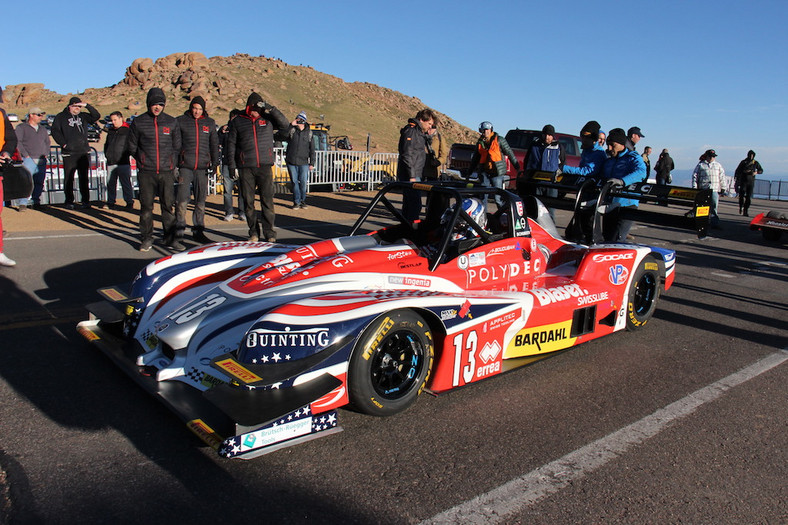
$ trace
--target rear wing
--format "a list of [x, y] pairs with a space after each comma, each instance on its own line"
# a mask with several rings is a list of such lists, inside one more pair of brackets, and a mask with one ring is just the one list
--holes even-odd
[[[630, 220], [686, 229], [694, 230], [699, 238], [705, 237], [708, 232], [711, 198], [711, 191], [670, 185], [659, 185], [641, 182], [625, 186], [616, 185], [609, 181], [600, 181], [592, 177], [537, 171], [528, 179], [519, 178], [517, 182], [517, 191], [521, 196], [534, 195], [549, 207], [573, 211], [574, 217], [585, 210], [594, 210], [593, 244], [602, 242], [601, 223], [601, 216], [615, 197], [633, 199], [658, 206], [647, 209], [633, 208], [624, 208], [623, 217]], [[677, 213], [666, 206], [689, 208], [686, 213]]]

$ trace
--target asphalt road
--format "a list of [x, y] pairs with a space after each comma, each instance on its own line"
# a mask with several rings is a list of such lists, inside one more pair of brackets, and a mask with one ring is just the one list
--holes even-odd
[[[0, 270], [0, 523], [213, 523], [237, 520], [271, 523], [418, 523], [423, 521], [459, 523], [788, 523], [788, 325], [786, 244], [768, 244], [739, 217], [731, 200], [722, 202], [723, 229], [700, 241], [689, 232], [642, 225], [632, 230], [638, 241], [678, 250], [677, 282], [662, 298], [654, 319], [643, 331], [614, 334], [502, 376], [438, 397], [424, 396], [407, 412], [384, 420], [340, 410], [343, 432], [247, 461], [224, 460], [198, 441], [184, 425], [76, 334], [74, 325], [85, 316], [82, 305], [96, 300], [95, 288], [128, 281], [144, 263], [167, 252], [159, 247], [145, 255], [136, 251], [135, 215], [95, 210], [87, 213], [52, 210], [45, 216], [22, 221], [21, 214], [5, 209], [6, 252], [20, 264]], [[369, 193], [314, 196], [310, 210], [296, 213], [281, 206], [279, 241], [298, 242], [344, 234]], [[218, 204], [209, 206], [209, 235], [217, 240], [244, 237], [242, 222], [222, 223]], [[788, 208], [788, 203], [757, 202], [753, 209]]]

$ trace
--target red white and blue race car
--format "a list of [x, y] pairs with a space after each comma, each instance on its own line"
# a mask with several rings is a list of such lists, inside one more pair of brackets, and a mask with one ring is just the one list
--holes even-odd
[[[111, 288], [101, 291], [108, 300], [88, 306], [92, 318], [79, 324], [80, 333], [110, 356], [126, 372], [180, 415], [192, 430], [225, 457], [252, 457], [338, 430], [336, 409], [348, 405], [370, 415], [387, 416], [408, 408], [422, 391], [440, 393], [497, 375], [553, 353], [620, 330], [643, 328], [654, 313], [660, 293], [674, 281], [675, 251], [635, 244], [576, 244], [560, 239], [545, 207], [533, 196], [525, 200], [504, 190], [452, 184], [390, 183], [375, 196], [348, 236], [319, 241], [303, 246], [256, 242], [227, 242], [211, 244], [153, 261], [136, 276], [129, 291]], [[418, 221], [407, 221], [399, 211], [402, 197], [420, 196], [426, 204]]]

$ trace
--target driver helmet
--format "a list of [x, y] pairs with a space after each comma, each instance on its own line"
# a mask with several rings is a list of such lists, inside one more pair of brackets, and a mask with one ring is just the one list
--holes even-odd
[[[487, 224], [487, 214], [484, 204], [477, 198], [464, 198], [462, 201], [462, 209], [484, 230]], [[464, 219], [460, 218], [457, 222], [451, 237], [451, 241], [458, 241], [479, 236], [478, 232], [471, 227]], [[449, 222], [454, 212], [454, 205], [444, 212], [441, 218], [441, 224], [444, 225]]]

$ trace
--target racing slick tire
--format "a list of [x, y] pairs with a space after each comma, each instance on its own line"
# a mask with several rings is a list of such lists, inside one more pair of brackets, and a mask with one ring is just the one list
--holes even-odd
[[626, 323], [626, 328], [631, 331], [643, 328], [652, 316], [656, 308], [660, 291], [660, 275], [658, 262], [652, 256], [647, 256], [640, 263], [635, 271], [627, 302]]
[[350, 360], [348, 375], [348, 385], [350, 401], [357, 410], [370, 415], [385, 416], [397, 414], [410, 406], [423, 389], [429, 377], [434, 357], [434, 346], [430, 328], [423, 318], [411, 310], [404, 309], [390, 312], [379, 317], [363, 332]]
[[[762, 228], [762, 233], [765, 240], [773, 242], [776, 242], [780, 240], [782, 232], [780, 230], [772, 229]], [[786, 214], [781, 212], [776, 211], [772, 210], [774, 211], [769, 211], [766, 215], [767, 218], [780, 219], [786, 219]]]

